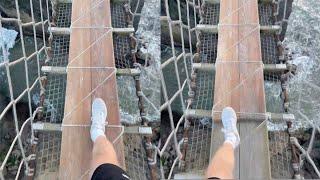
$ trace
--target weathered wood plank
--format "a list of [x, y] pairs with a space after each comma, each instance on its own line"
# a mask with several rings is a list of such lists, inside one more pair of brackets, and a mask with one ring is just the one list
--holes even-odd
[[[220, 13], [218, 49], [216, 68], [214, 99], [214, 104], [213, 111], [221, 111], [224, 107], [229, 106], [233, 107], [236, 112], [244, 112], [249, 114], [266, 112], [264, 88], [263, 69], [261, 54], [259, 21], [257, 1], [237, 0], [226, 0], [220, 2]], [[266, 125], [256, 121], [238, 121], [238, 127], [241, 138], [241, 143], [236, 153], [236, 159], [235, 178], [251, 179], [256, 178], [270, 178], [270, 171], [268, 151], [268, 141]], [[218, 121], [212, 133], [212, 155], [216, 150], [223, 142], [223, 137], [220, 131], [222, 125]]]
[[[240, 91], [240, 111], [250, 113], [265, 113], [266, 111], [264, 87], [263, 68], [262, 61], [259, 24], [258, 5], [258, 1], [252, 1], [240, 0], [240, 4], [243, 8], [240, 9], [239, 24], [239, 37], [240, 41], [239, 46], [240, 76], [240, 80], [243, 84]], [[240, 160], [239, 164], [240, 170], [240, 179], [270, 179], [270, 167], [269, 162], [267, 129], [265, 123], [261, 124], [260, 122], [247, 121], [242, 123], [241, 121], [239, 130], [242, 141], [240, 147]]]
[[[237, 10], [239, 1], [237, 0], [226, 0], [220, 2], [220, 16], [218, 32], [218, 48], [217, 53], [215, 81], [214, 100], [214, 104], [213, 111], [221, 112], [224, 107], [229, 106], [233, 107], [237, 113], [240, 109], [240, 104], [239, 100], [240, 92], [237, 88], [239, 81], [239, 65], [237, 62], [239, 54], [238, 49], [238, 44], [239, 34], [238, 27], [232, 24], [238, 24], [239, 19], [238, 18], [239, 14]], [[222, 126], [221, 121], [215, 121], [214, 127], [212, 131], [211, 141], [211, 154], [213, 155], [224, 142], [224, 137], [221, 131]], [[237, 180], [240, 176], [239, 171], [239, 164], [240, 154], [238, 148], [235, 153], [236, 165], [234, 173], [234, 176]], [[214, 119], [218, 117], [213, 117]]]
[[[221, 122], [217, 122], [214, 124], [214, 128], [212, 129], [211, 140], [211, 147], [210, 154], [213, 155], [223, 143], [224, 141], [224, 136], [222, 132], [221, 133], [222, 124]], [[238, 147], [235, 151], [235, 164], [234, 177], [235, 179], [239, 179], [240, 175], [239, 166], [240, 155], [240, 151]], [[239, 129], [239, 124], [237, 126]]]
[[236, 10], [238, 7], [238, 0], [227, 0], [221, 2], [220, 7], [220, 19], [218, 33], [218, 44], [216, 66], [215, 82], [214, 99], [214, 104], [213, 111], [221, 111], [225, 106], [229, 106], [233, 107], [237, 111], [239, 111], [239, 101], [237, 97], [239, 97], [239, 91], [227, 94], [226, 93], [233, 89], [238, 85], [239, 79], [239, 70], [238, 63], [234, 63], [238, 58], [238, 47], [237, 43], [239, 34], [237, 26], [231, 26], [228, 24], [238, 24], [238, 13]]
[[[67, 76], [67, 84], [65, 110], [65, 117], [63, 121], [62, 141], [61, 150], [59, 175], [59, 179], [80, 179], [80, 177], [88, 180], [90, 173], [90, 166], [92, 147], [89, 131], [89, 127], [67, 127], [63, 125], [89, 125], [91, 122], [90, 118], [91, 114], [91, 105], [92, 101], [95, 97], [99, 97], [105, 100], [108, 110], [108, 123], [114, 125], [119, 125], [119, 118], [120, 120], [117, 92], [115, 73], [115, 69], [105, 67], [114, 67], [115, 64], [113, 54], [112, 34], [110, 30], [111, 25], [110, 4], [109, 0], [98, 2], [89, 0], [73, 1], [72, 18], [72, 32], [70, 38], [69, 65]], [[122, 139], [120, 139], [116, 145], [116, 150], [120, 164], [124, 164]], [[120, 128], [107, 128], [107, 137], [112, 141], [120, 132]]]
[[268, 135], [265, 122], [263, 124], [255, 122], [251, 122], [245, 121], [247, 122], [241, 122], [239, 127], [240, 137], [242, 141], [239, 147], [240, 152], [239, 171], [240, 175], [240, 179], [270, 179], [271, 176], [270, 171], [269, 156], [268, 139]]

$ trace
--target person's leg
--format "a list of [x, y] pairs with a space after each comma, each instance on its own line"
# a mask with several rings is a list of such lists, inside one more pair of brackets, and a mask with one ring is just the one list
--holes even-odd
[[222, 179], [232, 179], [233, 177], [233, 172], [235, 160], [234, 155], [234, 150], [232, 144], [228, 143], [224, 143], [217, 151], [214, 156], [209, 166], [208, 165], [207, 175], [206, 173], [207, 178], [214, 177]]
[[93, 101], [92, 108], [92, 123], [90, 131], [92, 141], [93, 141], [94, 145], [93, 146], [92, 157], [91, 168], [93, 172], [98, 167], [103, 164], [109, 163], [114, 165], [119, 166], [119, 162], [118, 162], [115, 150], [111, 142], [106, 138], [105, 133], [105, 127], [107, 123], [106, 121], [107, 113], [107, 109], [105, 104], [103, 100], [99, 98], [97, 98]]
[[222, 179], [232, 179], [233, 177], [233, 172], [235, 163], [234, 150], [239, 144], [240, 143], [240, 139], [236, 125], [237, 121], [236, 113], [234, 111], [231, 107], [227, 107], [223, 109], [222, 116], [222, 120], [223, 128], [222, 130], [224, 134], [225, 140], [223, 144], [217, 151], [212, 159], [211, 163], [208, 167], [206, 175], [207, 178], [214, 177]]
[[94, 170], [102, 164], [107, 164], [105, 163], [112, 164], [118, 166], [119, 166], [119, 163], [116, 154], [115, 150], [111, 142], [104, 136], [98, 136], [94, 143], [92, 154], [92, 156], [91, 169]]

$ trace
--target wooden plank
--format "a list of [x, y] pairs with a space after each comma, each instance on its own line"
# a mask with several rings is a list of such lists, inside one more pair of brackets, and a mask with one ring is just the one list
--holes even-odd
[[[115, 67], [113, 53], [112, 34], [110, 30], [111, 25], [110, 4], [109, 0], [100, 2], [88, 0], [73, 1], [72, 14], [72, 32], [70, 38], [69, 65], [67, 77], [67, 83], [64, 125], [90, 125], [91, 107], [92, 100], [97, 96], [105, 100], [108, 110], [108, 122], [112, 125], [120, 125], [119, 118], [120, 120], [116, 81], [114, 70], [106, 67]], [[89, 127], [68, 127], [64, 126], [62, 134], [61, 153], [60, 160], [59, 179], [88, 179], [90, 174], [90, 166], [92, 147], [89, 131]], [[120, 164], [124, 165], [123, 146], [121, 138], [115, 146]], [[120, 132], [120, 128], [107, 128], [107, 137], [112, 141]], [[105, 67], [103, 68], [89, 68], [87, 67]], [[92, 28], [94, 27], [102, 27], [100, 28]]]
[[233, 62], [238, 59], [238, 47], [237, 43], [239, 34], [237, 26], [231, 26], [228, 24], [238, 24], [238, 13], [236, 10], [238, 7], [238, 0], [227, 0], [221, 2], [220, 7], [220, 20], [218, 32], [218, 44], [216, 66], [215, 81], [214, 100], [214, 104], [213, 111], [221, 111], [225, 106], [229, 106], [233, 107], [237, 111], [239, 111], [239, 101], [237, 97], [239, 97], [239, 91], [234, 92], [229, 94], [225, 94], [238, 85], [239, 79], [239, 69], [238, 64]]
[[[211, 141], [211, 145], [210, 154], [213, 155], [223, 143], [224, 141], [224, 136], [222, 132], [221, 131], [222, 126], [221, 121], [215, 123], [213, 129], [212, 128]], [[240, 151], [238, 147], [235, 151], [235, 166], [234, 177], [235, 179], [239, 179], [240, 175], [239, 166], [240, 155]], [[239, 124], [237, 126], [239, 129]]]
[[263, 124], [255, 122], [250, 122], [246, 121], [239, 124], [240, 125], [239, 132], [240, 132], [241, 144], [239, 147], [240, 152], [239, 171], [240, 175], [240, 179], [271, 179], [269, 159], [268, 135], [265, 122]]
[[[240, 111], [240, 103], [239, 101], [240, 91], [236, 89], [236, 88], [239, 83], [239, 64], [233, 61], [237, 61], [239, 55], [237, 41], [238, 43], [239, 33], [237, 26], [232, 26], [232, 24], [238, 24], [238, 17], [239, 15], [237, 10], [239, 1], [237, 0], [225, 0], [220, 2], [220, 17], [218, 33], [218, 48], [217, 53], [215, 81], [214, 100], [214, 104], [213, 111], [221, 112], [224, 107], [229, 106], [233, 107], [236, 111]], [[224, 137], [222, 132], [221, 134], [222, 123], [216, 120], [212, 132], [211, 141], [211, 154], [213, 155], [222, 144], [224, 141]], [[239, 164], [240, 154], [238, 148], [235, 153], [236, 165], [234, 173], [234, 176], [237, 180], [240, 176], [239, 171]]]
[[[264, 84], [262, 59], [261, 52], [260, 33], [259, 24], [258, 5], [258, 1], [252, 1], [240, 0], [240, 6], [244, 6], [240, 9], [239, 24], [239, 37], [240, 41], [239, 46], [240, 75], [240, 80], [243, 84], [240, 91], [240, 112], [257, 113], [265, 113], [266, 111], [265, 101]], [[253, 121], [240, 122], [240, 136], [242, 140], [240, 147], [240, 160], [239, 164], [240, 170], [240, 178], [251, 179], [270, 179], [271, 177], [270, 173], [268, 139], [266, 123], [253, 122]]]
[[244, 84], [240, 86], [241, 90], [240, 102], [240, 106], [241, 112], [258, 113], [266, 113], [264, 88], [263, 67], [261, 51], [260, 34], [259, 26], [258, 3], [257, 1], [251, 1], [239, 0], [242, 7], [239, 11], [240, 15], [239, 16], [239, 55], [240, 81]]
[[[266, 113], [263, 74], [263, 68], [261, 55], [258, 7], [257, 1], [237, 0], [226, 0], [220, 2], [220, 13], [218, 49], [216, 68], [214, 99], [214, 104], [213, 111], [221, 111], [224, 107], [229, 106], [233, 107], [236, 112], [245, 112], [249, 114], [256, 113]], [[238, 128], [241, 138], [241, 143], [239, 147], [236, 151], [236, 166], [234, 174], [236, 178], [251, 179], [258, 178], [263, 179], [270, 178], [270, 171], [268, 151], [268, 141], [266, 125], [255, 121], [238, 121]], [[220, 132], [222, 125], [217, 121], [212, 133], [212, 148], [211, 152], [214, 153], [223, 142], [223, 137]]]

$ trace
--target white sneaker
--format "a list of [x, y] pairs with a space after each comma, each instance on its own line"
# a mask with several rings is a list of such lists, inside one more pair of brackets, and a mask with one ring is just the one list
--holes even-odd
[[233, 148], [235, 148], [239, 145], [240, 141], [240, 137], [238, 132], [236, 124], [237, 124], [237, 117], [235, 112], [232, 107], [227, 107], [223, 109], [222, 114], [221, 116], [223, 125], [222, 132], [224, 132], [225, 142], [230, 143], [232, 144]]
[[91, 114], [92, 112], [91, 119], [92, 122], [90, 132], [91, 138], [93, 142], [97, 139], [98, 136], [105, 136], [105, 127], [107, 124], [106, 118], [107, 116], [107, 110], [105, 102], [100, 98], [95, 98], [92, 104], [92, 109]]

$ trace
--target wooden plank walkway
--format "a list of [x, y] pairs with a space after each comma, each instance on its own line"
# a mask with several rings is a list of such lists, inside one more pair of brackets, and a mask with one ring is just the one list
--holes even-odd
[[[224, 107], [229, 106], [233, 107], [235, 111], [250, 114], [266, 112], [265, 101], [263, 71], [263, 67], [261, 54], [259, 21], [258, 10], [258, 2], [245, 0], [225, 0], [220, 2], [220, 18], [218, 34], [219, 34], [218, 45], [218, 52], [216, 64], [215, 86], [214, 97], [214, 111], [221, 111]], [[265, 123], [249, 121], [243, 121], [238, 121], [238, 128], [241, 138], [241, 143], [239, 147], [236, 151], [236, 166], [234, 174], [236, 179], [271, 179], [270, 171], [268, 141], [267, 128]], [[212, 134], [211, 150], [212, 156], [223, 142], [223, 135], [220, 130], [222, 126], [221, 122], [217, 122]]]
[[[105, 68], [93, 68], [96, 67], [115, 67], [112, 38], [111, 24], [110, 1], [108, 0], [100, 2], [89, 0], [82, 0], [80, 1], [73, 1], [72, 14], [72, 31], [70, 39], [69, 65], [67, 77], [67, 84], [65, 108], [65, 116], [63, 124], [59, 175], [59, 179], [89, 179], [90, 171], [89, 167], [91, 159], [92, 144], [89, 133], [90, 127], [75, 127], [72, 125], [89, 125], [91, 122], [91, 105], [92, 101], [95, 97], [99, 97], [105, 100], [108, 110], [108, 122], [112, 125], [120, 125], [119, 105], [118, 102], [115, 69]], [[124, 165], [124, 159], [122, 139], [120, 139], [115, 146], [120, 164]], [[120, 133], [120, 128], [107, 128], [107, 136], [112, 142]], [[69, 125], [72, 127], [65, 127]]]

